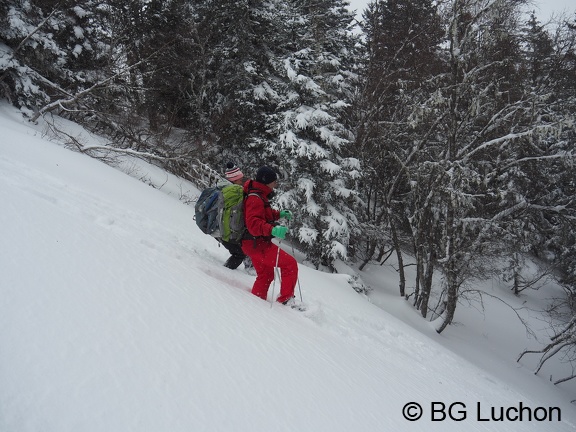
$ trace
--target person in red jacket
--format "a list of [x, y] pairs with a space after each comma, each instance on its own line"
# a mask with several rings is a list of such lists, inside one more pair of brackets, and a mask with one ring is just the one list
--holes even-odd
[[251, 258], [257, 274], [252, 290], [254, 295], [266, 300], [269, 287], [274, 279], [274, 270], [277, 265], [281, 273], [281, 280], [280, 293], [276, 300], [286, 305], [294, 296], [294, 291], [298, 276], [298, 269], [296, 260], [290, 255], [277, 247], [272, 241], [272, 237], [284, 239], [288, 230], [285, 226], [277, 225], [276, 222], [281, 218], [292, 219], [292, 213], [288, 210], [278, 211], [270, 207], [269, 200], [273, 195], [273, 191], [277, 184], [277, 175], [273, 168], [264, 165], [258, 170], [254, 180], [249, 180], [244, 183], [244, 191], [247, 195], [244, 204], [244, 214], [247, 231], [242, 242], [242, 251]]

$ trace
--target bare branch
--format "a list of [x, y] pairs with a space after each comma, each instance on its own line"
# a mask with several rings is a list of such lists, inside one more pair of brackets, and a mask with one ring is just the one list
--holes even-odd
[[[518, 362], [527, 354], [542, 354], [534, 374], [537, 374], [548, 360], [567, 347], [574, 347], [576, 344], [576, 334], [573, 332], [576, 325], [576, 316], [574, 316], [569, 323], [565, 326], [563, 330], [551, 338], [551, 343], [550, 343], [540, 350], [526, 350], [520, 354], [516, 362]], [[573, 375], [556, 381], [555, 384], [557, 384], [574, 378], [574, 373]]]
[[462, 292], [462, 294], [467, 293], [474, 293], [479, 295], [481, 299], [485, 296], [496, 300], [500, 302], [506, 306], [511, 310], [512, 310], [518, 319], [525, 328], [528, 334], [536, 339], [537, 337], [533, 330], [529, 327], [528, 321], [523, 318], [518, 311], [525, 308], [517, 309], [499, 297], [488, 293], [484, 291], [470, 289]]

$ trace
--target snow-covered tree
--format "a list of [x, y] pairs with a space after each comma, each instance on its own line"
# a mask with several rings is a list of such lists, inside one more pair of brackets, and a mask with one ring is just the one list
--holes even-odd
[[[405, 282], [402, 252], [407, 242], [402, 233], [408, 231], [407, 215], [405, 202], [409, 180], [422, 188], [429, 172], [425, 166], [410, 177], [405, 167], [418, 163], [416, 148], [430, 148], [437, 137], [427, 135], [427, 129], [437, 121], [437, 113], [432, 109], [425, 112], [422, 108], [434, 94], [437, 84], [434, 77], [442, 72], [438, 51], [444, 32], [434, 2], [426, 0], [403, 0], [383, 1], [370, 2], [364, 14], [366, 61], [363, 76], [362, 91], [356, 105], [359, 115], [356, 141], [364, 167], [361, 190], [366, 206], [362, 216], [364, 237], [367, 244], [364, 262], [371, 260], [378, 248], [378, 259], [382, 258], [389, 244], [393, 244], [399, 262], [400, 294], [405, 295]], [[424, 200], [415, 205], [421, 210], [414, 213], [410, 220], [417, 231], [413, 233], [416, 237], [424, 237], [433, 243], [430, 209]], [[423, 241], [419, 241], [415, 253], [418, 264], [417, 292], [419, 292], [424, 270], [421, 257], [427, 252]]]
[[[375, 237], [379, 242], [390, 242], [398, 248], [405, 247], [402, 236], [408, 235], [417, 262], [417, 278], [414, 291], [409, 293], [424, 317], [433, 309], [435, 318], [441, 315], [439, 332], [452, 322], [460, 294], [473, 278], [485, 276], [493, 266], [490, 260], [497, 256], [517, 256], [549, 238], [550, 230], [545, 221], [565, 219], [575, 211], [570, 200], [559, 196], [557, 186], [570, 159], [568, 136], [571, 114], [559, 100], [566, 101], [566, 85], [553, 86], [569, 67], [567, 60], [551, 68], [562, 56], [553, 56], [545, 60], [545, 44], [539, 46], [538, 62], [528, 61], [522, 36], [518, 1], [456, 0], [443, 4], [440, 11], [445, 31], [438, 33], [439, 23], [433, 12], [424, 16], [425, 7], [418, 8], [424, 18], [416, 24], [407, 17], [401, 26], [402, 12], [410, 8], [411, 1], [373, 2], [366, 14], [368, 61], [364, 91], [367, 108], [359, 125], [358, 139], [368, 175], [365, 195], [368, 205], [365, 219], [369, 237], [389, 223], [389, 238]], [[435, 307], [430, 305], [433, 273], [439, 271], [444, 277], [441, 292], [436, 293]], [[417, 39], [418, 29], [440, 36], [433, 45]], [[408, 29], [405, 33], [387, 34], [388, 27]], [[428, 60], [423, 65], [409, 60], [419, 56]], [[402, 295], [404, 283], [400, 272]], [[538, 69], [536, 75], [526, 71]]]
[[[448, 11], [448, 55], [449, 72], [440, 106], [445, 118], [436, 132], [446, 140], [445, 147], [436, 163], [438, 168], [434, 194], [439, 200], [435, 215], [442, 223], [441, 241], [436, 260], [444, 275], [443, 304], [445, 308], [438, 331], [442, 331], [453, 319], [460, 292], [473, 278], [484, 276], [492, 264], [484, 259], [509, 250], [510, 244], [519, 244], [520, 240], [532, 242], [525, 234], [532, 231], [536, 220], [556, 215], [563, 217], [574, 212], [574, 206], [556, 196], [550, 179], [562, 173], [562, 161], [566, 160], [562, 144], [545, 131], [560, 131], [568, 119], [550, 112], [550, 94], [546, 87], [531, 87], [525, 79], [519, 39], [521, 25], [516, 2], [483, 0], [477, 1], [455, 0]], [[535, 176], [533, 164], [538, 164], [541, 175]]]
[[273, 59], [282, 48], [279, 41], [283, 34], [278, 17], [286, 7], [282, 2], [274, 0], [264, 1], [253, 1], [212, 0], [193, 2], [197, 26], [197, 43], [190, 59], [194, 67], [191, 73], [188, 106], [191, 122], [201, 134], [197, 137], [206, 151], [205, 155], [219, 163], [231, 159], [245, 166], [252, 166], [254, 172], [263, 157], [261, 153], [261, 138], [266, 132], [267, 114], [273, 111], [276, 101], [274, 77], [271, 71]]
[[356, 197], [352, 188], [360, 170], [358, 159], [350, 157], [348, 149], [353, 137], [344, 120], [345, 109], [349, 106], [355, 78], [352, 68], [354, 60], [355, 39], [349, 30], [354, 16], [347, 8], [347, 2], [339, 0], [293, 1], [285, 12], [284, 53], [275, 59], [276, 89], [276, 108], [268, 118], [268, 131], [265, 152], [269, 163], [279, 167], [283, 175], [282, 195], [278, 198], [281, 206], [295, 210], [296, 220], [292, 232], [315, 266], [323, 265], [331, 267], [335, 259], [347, 259], [350, 234], [355, 229], [356, 219], [353, 208]]
[[54, 98], [73, 93], [81, 89], [89, 87], [101, 77], [100, 69], [107, 61], [109, 45], [104, 23], [107, 13], [105, 7], [97, 7], [101, 3], [92, 0], [49, 2], [42, 2], [26, 0], [5, 0], [0, 3], [0, 86], [1, 94], [20, 107], [37, 108]]
[[189, 2], [184, 0], [173, 0], [167, 1], [154, 0], [150, 1], [140, 1], [120, 2], [115, 9], [118, 20], [122, 23], [118, 31], [121, 35], [128, 64], [134, 64], [139, 61], [145, 60], [132, 74], [132, 85], [135, 90], [134, 102], [138, 103], [137, 112], [147, 117], [152, 132], [166, 132], [173, 126], [181, 127], [187, 125], [189, 112], [185, 107], [190, 76], [193, 70], [193, 62], [190, 61], [193, 54], [196, 32], [193, 20], [193, 10]]
[[[562, 119], [556, 127], [543, 131], [536, 142], [541, 152], [541, 157], [526, 158], [532, 169], [530, 173], [534, 188], [533, 193], [541, 196], [553, 211], [542, 211], [534, 224], [544, 240], [538, 245], [541, 252], [540, 257], [552, 264], [556, 279], [565, 290], [565, 297], [558, 300], [559, 304], [550, 309], [552, 336], [548, 345], [538, 352], [530, 352], [542, 354], [536, 373], [549, 360], [555, 356], [576, 365], [576, 236], [576, 212], [574, 204], [576, 200], [576, 179], [573, 174], [574, 166], [574, 152], [576, 148], [576, 132], [574, 120], [576, 119], [576, 84], [573, 78], [576, 73], [576, 22], [566, 20], [559, 25], [551, 39], [540, 33], [538, 47], [544, 45], [546, 54], [545, 61], [539, 61], [543, 66], [538, 68], [537, 81], [540, 85], [545, 85], [550, 94], [548, 101], [548, 110], [544, 115], [550, 119]], [[576, 377], [576, 373], [556, 380], [556, 384]], [[552, 54], [549, 47], [549, 40], [552, 40]], [[551, 158], [543, 163], [545, 157]]]

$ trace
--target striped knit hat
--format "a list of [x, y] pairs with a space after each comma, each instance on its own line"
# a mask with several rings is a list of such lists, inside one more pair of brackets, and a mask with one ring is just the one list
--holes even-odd
[[230, 181], [230, 182], [234, 182], [243, 178], [244, 176], [241, 170], [232, 162], [228, 162], [226, 168], [225, 175], [226, 179]]

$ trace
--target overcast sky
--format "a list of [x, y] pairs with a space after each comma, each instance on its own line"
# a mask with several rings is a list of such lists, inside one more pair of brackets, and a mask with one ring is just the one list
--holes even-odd
[[[529, 9], [534, 9], [539, 17], [540, 21], [544, 23], [548, 20], [553, 13], [565, 12], [574, 12], [576, 9], [576, 5], [574, 0], [533, 0], [534, 7]], [[360, 17], [362, 12], [370, 0], [349, 0], [352, 9], [356, 9]]]

